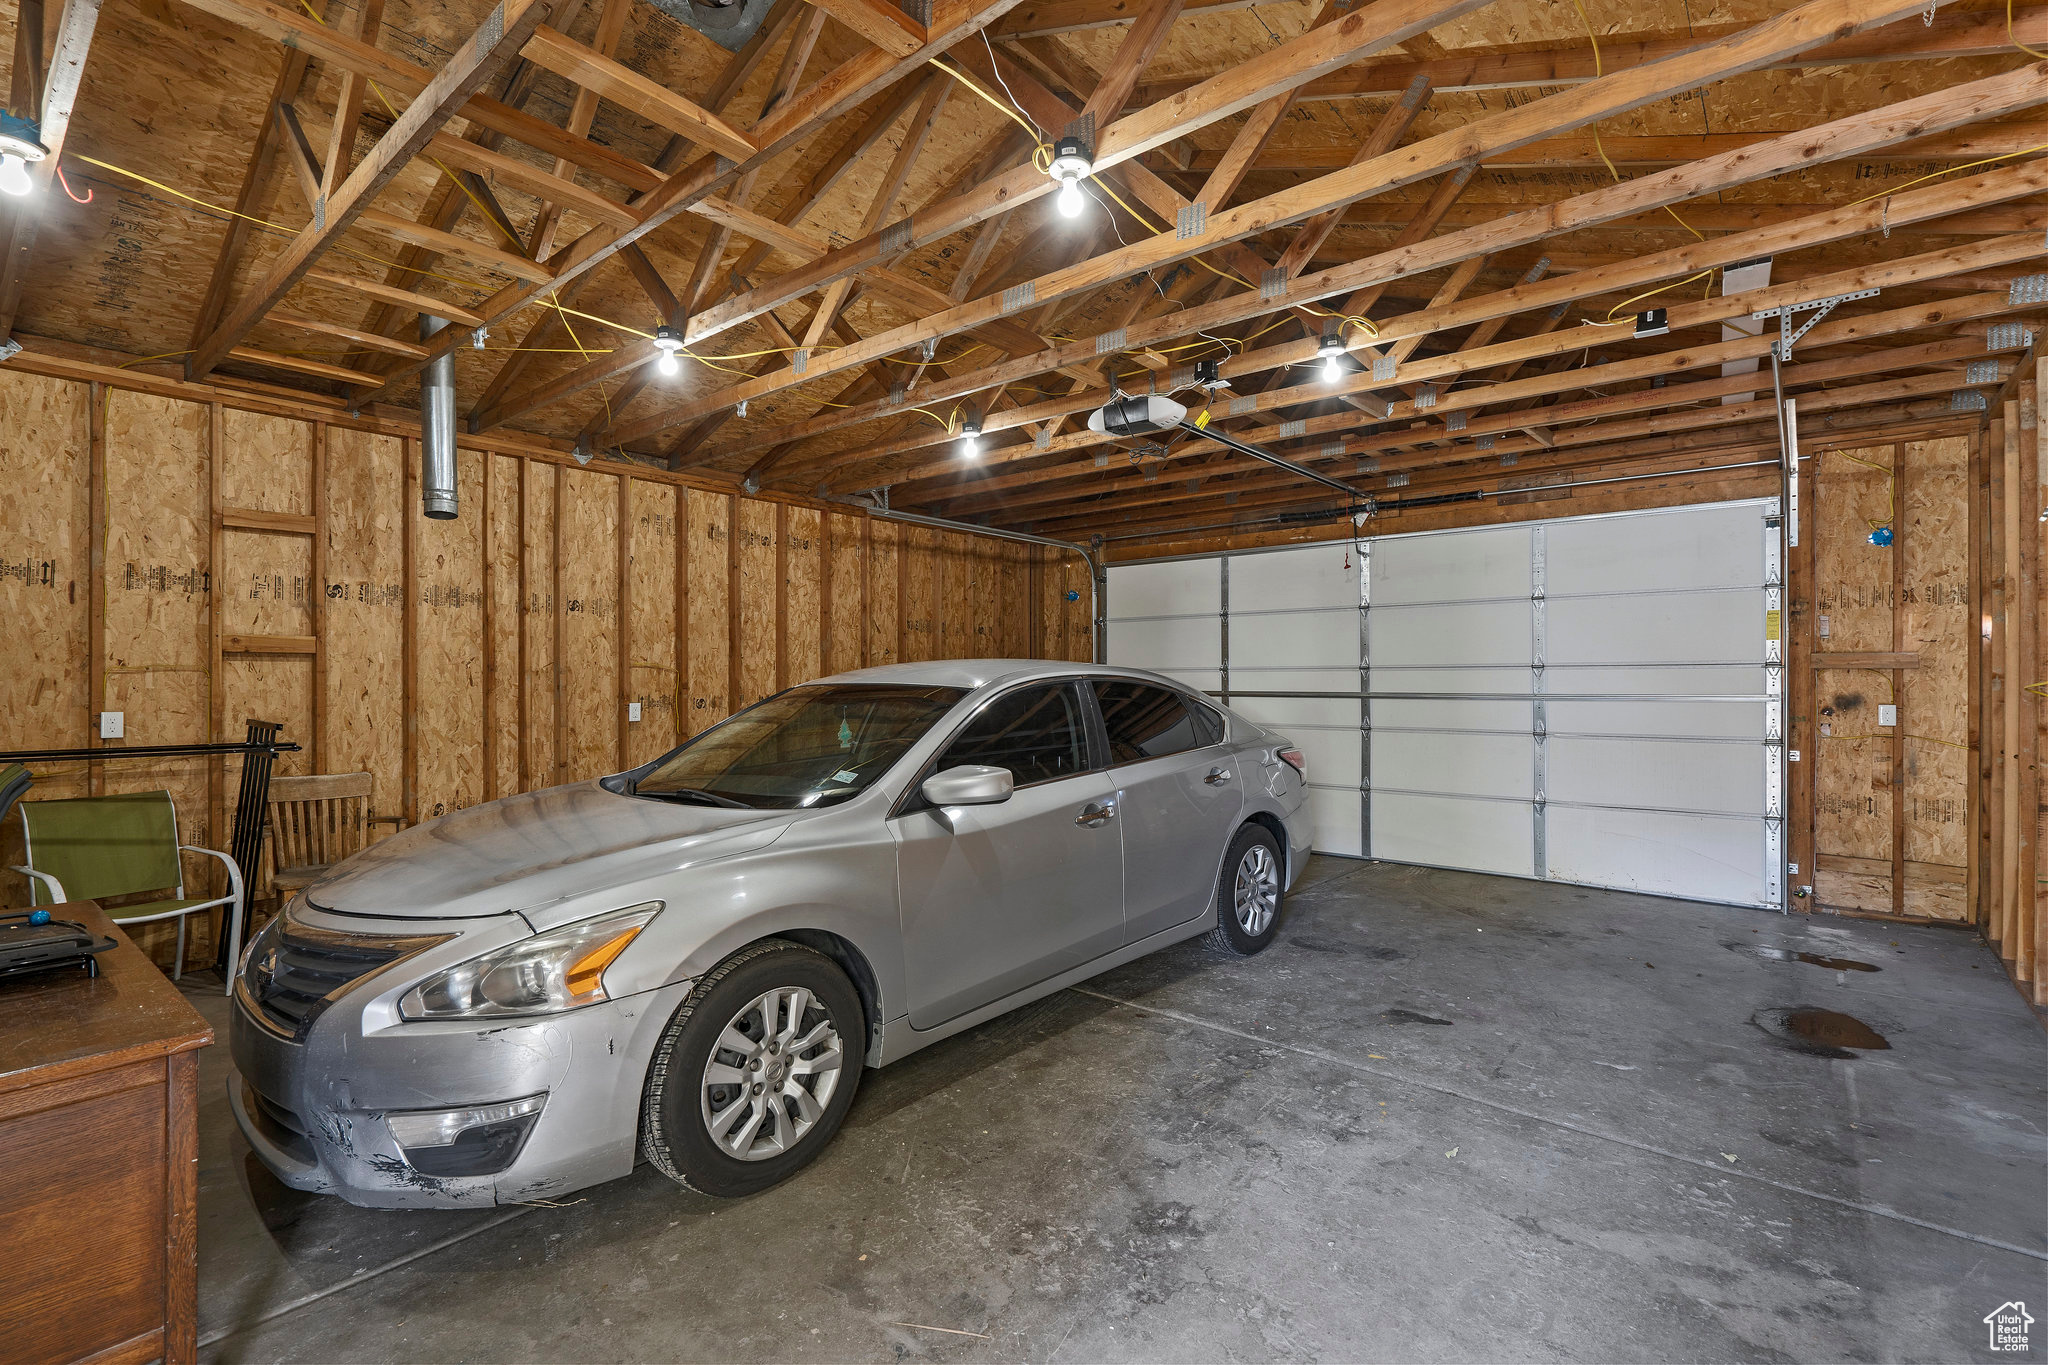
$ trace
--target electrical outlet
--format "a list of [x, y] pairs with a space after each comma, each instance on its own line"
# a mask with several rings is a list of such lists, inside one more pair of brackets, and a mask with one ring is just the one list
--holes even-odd
[[1830, 636], [1830, 619], [1828, 615], [1822, 614], [1817, 617], [1817, 629], [1819, 638], [1827, 640]]
[[1800, 865], [1796, 862], [1789, 862], [1787, 866], [1789, 874], [1794, 875], [1798, 875], [1800, 871]]
[[1801, 750], [1788, 750], [1788, 761], [1795, 763], [1801, 761]]
[[125, 734], [125, 713], [117, 710], [99, 713], [99, 736], [102, 740], [123, 738]]
[[628, 722], [638, 723], [641, 719], [641, 703], [637, 702], [630, 702], [628, 709]]
[[1878, 708], [1878, 724], [1882, 727], [1895, 727], [1897, 723], [1897, 706], [1893, 704], [1881, 704]]

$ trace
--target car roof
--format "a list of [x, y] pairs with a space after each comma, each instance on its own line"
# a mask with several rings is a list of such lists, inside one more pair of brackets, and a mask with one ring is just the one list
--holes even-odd
[[839, 673], [814, 680], [819, 683], [845, 683], [959, 687], [972, 690], [993, 684], [1081, 675], [1132, 678], [1184, 690], [1186, 686], [1162, 675], [1132, 668], [1046, 659], [953, 659], [887, 665]]

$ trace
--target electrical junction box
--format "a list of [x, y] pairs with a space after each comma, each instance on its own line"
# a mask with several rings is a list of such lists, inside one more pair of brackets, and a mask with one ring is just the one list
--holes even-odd
[[125, 713], [117, 710], [99, 713], [99, 736], [102, 740], [123, 738], [125, 734]]
[[1882, 727], [1895, 727], [1897, 723], [1897, 706], [1893, 704], [1881, 704], [1878, 709], [1878, 724]]
[[641, 702], [630, 702], [628, 709], [628, 721], [635, 724], [641, 720]]

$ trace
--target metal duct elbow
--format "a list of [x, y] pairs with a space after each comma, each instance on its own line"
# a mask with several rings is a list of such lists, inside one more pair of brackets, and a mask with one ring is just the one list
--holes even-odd
[[[455, 519], [458, 515], [454, 362], [452, 351], [436, 357], [422, 373], [420, 391], [421, 417], [421, 485], [424, 516], [431, 519]], [[446, 320], [423, 315], [420, 328], [423, 343], [447, 326]]]

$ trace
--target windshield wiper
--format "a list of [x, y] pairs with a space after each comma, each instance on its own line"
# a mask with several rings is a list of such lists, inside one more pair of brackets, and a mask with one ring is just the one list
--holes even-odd
[[693, 802], [727, 808], [749, 810], [756, 809], [750, 804], [700, 789], [690, 788], [677, 788], [657, 790], [646, 790], [636, 786], [633, 794], [657, 799], [673, 799], [686, 802]]

